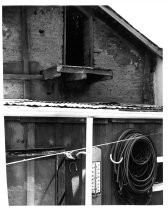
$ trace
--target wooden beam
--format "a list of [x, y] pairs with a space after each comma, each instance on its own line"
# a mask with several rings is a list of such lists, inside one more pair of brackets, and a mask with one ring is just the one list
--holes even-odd
[[61, 76], [61, 73], [59, 72], [57, 72], [57, 67], [53, 67], [49, 68], [43, 71], [42, 72], [45, 80], [52, 79], [56, 78]]
[[[3, 62], [3, 73], [6, 74], [24, 74], [23, 63], [23, 61], [12, 61], [10, 62]], [[38, 71], [40, 67], [39, 68], [39, 63], [35, 61], [30, 61], [28, 62], [29, 66], [29, 70], [30, 74], [32, 71], [33, 73], [38, 72]]]
[[91, 15], [89, 18], [89, 46], [90, 50], [89, 48], [90, 52], [90, 66], [93, 67], [94, 63], [94, 36], [93, 23], [94, 25], [93, 21], [93, 17]]
[[76, 6], [77, 9], [83, 13], [86, 17], [90, 18], [91, 14], [89, 12], [88, 14], [87, 7], [85, 10], [85, 6]]
[[150, 71], [151, 67], [151, 56], [149, 51], [146, 51], [145, 54], [145, 62], [144, 66], [143, 81], [143, 103], [146, 104], [153, 104], [154, 102], [154, 92], [151, 86], [152, 86], [153, 82], [152, 80], [151, 82], [151, 77], [153, 77]]
[[63, 65], [59, 65], [61, 66], [57, 66], [57, 72], [65, 73], [69, 73], [84, 74], [94, 74], [98, 75], [113, 76], [113, 74], [112, 69], [95, 68], [91, 67], [81, 66], [75, 66]]
[[[21, 38], [22, 54], [23, 67], [23, 71], [25, 74], [29, 74], [29, 63], [28, 46], [28, 38], [27, 21], [27, 12], [26, 7], [21, 7]], [[30, 98], [30, 88], [29, 83], [28, 81], [24, 81], [24, 98]]]
[[[30, 161], [28, 161], [27, 164], [27, 205], [34, 205], [35, 197], [35, 186], [34, 188], [35, 183], [35, 179], [34, 175], [35, 177], [34, 166], [34, 160]], [[27, 149], [31, 149], [35, 147], [35, 123], [28, 123], [27, 126]]]
[[4, 74], [3, 76], [4, 80], [44, 80], [44, 79], [43, 75], [37, 74], [35, 75], [31, 74], [33, 75], [27, 74]]
[[[87, 79], [87, 74], [90, 74], [100, 76], [100, 80], [102, 79], [104, 79], [102, 80], [109, 79], [110, 76], [110, 80], [111, 79], [113, 75], [112, 69], [95, 68], [91, 67], [81, 66], [73, 66], [65, 65], [62, 65], [58, 66], [54, 66], [50, 68], [43, 71], [42, 72], [45, 80], [52, 79], [56, 78], [61, 76], [61, 73], [64, 73], [69, 74], [66, 78], [67, 81], [72, 81], [76, 80]], [[102, 78], [102, 76], [105, 76], [105, 78]], [[98, 78], [97, 79], [98, 81]]]
[[86, 108], [82, 108], [62, 107], [49, 107], [41, 106], [43, 107], [33, 106], [20, 106], [16, 105], [14, 106], [7, 105], [3, 106], [3, 112], [4, 116], [11, 116], [16, 117], [20, 116], [25, 117], [68, 117], [83, 118], [87, 117], [100, 118], [124, 119], [163, 119], [163, 112], [153, 111], [124, 111], [120, 111], [117, 109], [101, 109], [103, 108], [98, 109]]
[[64, 6], [64, 17], [63, 15], [64, 21], [64, 27], [63, 25], [64, 29], [62, 30], [64, 30], [63, 37], [64, 41], [63, 39], [64, 43], [63, 41], [63, 64], [66, 65], [66, 6]]
[[[27, 118], [21, 117], [5, 117], [5, 121], [14, 121], [24, 123], [29, 123], [33, 122], [40, 123], [49, 123], [66, 124], [85, 124], [86, 122], [85, 118], [46, 118], [48, 117], [43, 118], [31, 117], [29, 118], [25, 117]], [[107, 125], [108, 123], [108, 119], [94, 119], [94, 124], [96, 124]], [[156, 121], [150, 121], [150, 123], [153, 122], [153, 123], [158, 122], [156, 123], [161, 123], [161, 121], [160, 121], [154, 120]], [[144, 120], [143, 123], [144, 123], [149, 120]], [[126, 123], [126, 120], [123, 122]], [[139, 120], [135, 121], [138, 122], [138, 121]], [[116, 121], [117, 123], [117, 120]]]
[[78, 73], [80, 74], [71, 73], [71, 74], [66, 75], [65, 80], [67, 82], [73, 81], [77, 81], [87, 79], [87, 74], [83, 73], [84, 74], [80, 73], [82, 74]]

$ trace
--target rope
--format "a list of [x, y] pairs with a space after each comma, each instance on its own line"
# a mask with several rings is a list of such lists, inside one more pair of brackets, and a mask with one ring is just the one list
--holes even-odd
[[[116, 196], [125, 204], [145, 204], [149, 203], [151, 196], [152, 191], [152, 187], [155, 181], [156, 177], [156, 153], [153, 145], [151, 141], [148, 137], [137, 130], [129, 129], [124, 132], [119, 138], [116, 144], [112, 145], [111, 152], [111, 157], [114, 162], [112, 172], [113, 176], [113, 181], [115, 184], [115, 188], [116, 188], [115, 192], [117, 192]], [[125, 139], [132, 139], [129, 141], [124, 141], [123, 144], [118, 144]]]
[[[54, 154], [52, 153], [53, 154], [44, 155], [32, 158], [23, 159], [21, 160], [8, 163], [5, 164], [7, 165], [11, 165], [19, 163], [26, 162], [38, 159], [47, 158], [45, 157], [50, 157], [58, 155], [66, 155], [68, 152], [70, 156], [73, 152], [83, 151], [81, 150], [86, 150], [86, 147], [83, 147], [85, 148], [81, 148], [67, 151], [62, 152], [58, 152]], [[98, 147], [107, 146], [113, 144], [115, 144], [128, 141], [130, 141], [136, 139], [134, 138], [139, 139], [139, 137], [130, 137], [126, 139], [123, 139], [116, 141], [100, 144], [94, 145], [91, 147]], [[144, 136], [149, 136], [154, 135], [161, 134], [159, 131], [158, 133], [154, 133], [146, 135]]]

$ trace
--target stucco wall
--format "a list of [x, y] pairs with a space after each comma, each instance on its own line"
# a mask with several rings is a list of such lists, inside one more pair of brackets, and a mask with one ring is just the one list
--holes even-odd
[[4, 62], [17, 61], [21, 61], [22, 57], [21, 52], [22, 54], [21, 43], [21, 26], [20, 15], [20, 11], [18, 7], [5, 7], [3, 10], [3, 22], [2, 26], [3, 34], [3, 60]]
[[48, 68], [52, 66], [62, 64], [62, 56], [63, 34], [63, 11], [62, 7], [32, 7], [28, 9], [27, 20], [28, 18], [28, 25], [29, 47], [29, 56], [30, 61], [34, 61], [39, 62], [40, 66], [39, 68], [40, 70]]
[[[96, 67], [112, 69], [113, 73], [113, 79], [94, 83], [90, 84], [87, 81], [82, 83], [80, 92], [80, 84], [74, 85], [73, 89], [67, 88], [65, 92], [65, 96], [66, 100], [83, 101], [112, 101], [128, 103], [143, 103], [143, 86], [144, 64], [144, 56], [136, 49], [122, 37], [122, 38], [117, 34], [108, 26], [103, 22], [95, 18], [94, 25], [94, 67]], [[88, 87], [83, 87], [86, 85]]]
[[[29, 62], [32, 62], [29, 69], [29, 74], [39, 74], [41, 70], [57, 65], [62, 64], [62, 60], [63, 52], [62, 54], [63, 44], [63, 7], [27, 7], [27, 21], [28, 43], [28, 56]], [[3, 10], [3, 61], [7, 67], [4, 67], [4, 73], [12, 74], [17, 73], [23, 74], [22, 61], [21, 27], [21, 11], [19, 7], [4, 7]], [[30, 99], [43, 100], [59, 100], [60, 96], [58, 84], [60, 84], [56, 80], [52, 85], [52, 90], [51, 94], [48, 94], [48, 84], [44, 81], [35, 80], [30, 82]], [[18, 80], [4, 80], [4, 98], [24, 98], [24, 81]]]
[[156, 68], [154, 74], [153, 82], [154, 84], [154, 96], [155, 104], [158, 105], [163, 105], [163, 71], [162, 67], [163, 63], [162, 59], [158, 57], [157, 59], [157, 63]]
[[[94, 67], [113, 69], [113, 78], [110, 80], [91, 82], [89, 80], [85, 80], [68, 84], [65, 81], [61, 82], [61, 79], [54, 80], [52, 91], [49, 95], [47, 92], [47, 85], [45, 81], [34, 81], [30, 82], [30, 99], [51, 100], [61, 100], [85, 102], [100, 101], [100, 102], [111, 101], [126, 103], [144, 103], [143, 95], [144, 93], [144, 77], [145, 59], [143, 53], [126, 40], [126, 37], [122, 37], [118, 34], [110, 27], [100, 20], [94, 17], [93, 33], [94, 32], [93, 42]], [[30, 69], [30, 73], [36, 74], [49, 67], [62, 64], [63, 50], [63, 7], [42, 7], [27, 7], [28, 44], [29, 60], [31, 62], [37, 62], [34, 68]], [[4, 9], [3, 16], [3, 30], [4, 52], [4, 62], [21, 62], [21, 34], [20, 11], [18, 7], [10, 7]], [[23, 93], [23, 82], [11, 80], [15, 87], [20, 86], [16, 94], [11, 94], [13, 90], [12, 89], [9, 81], [4, 81], [5, 95], [6, 98], [24, 98]], [[153, 87], [149, 88], [152, 90]]]

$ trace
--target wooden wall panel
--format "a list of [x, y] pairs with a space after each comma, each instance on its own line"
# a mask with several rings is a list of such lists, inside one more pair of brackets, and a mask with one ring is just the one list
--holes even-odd
[[[62, 147], [66, 150], [71, 150], [83, 147], [85, 147], [85, 124], [81, 123], [72, 123], [36, 123], [36, 147]], [[66, 160], [65, 169], [65, 178], [66, 182], [65, 187], [66, 192], [65, 197], [65, 204], [67, 205], [84, 204], [84, 197], [85, 181], [84, 183], [85, 177], [84, 173], [85, 167], [85, 156], [83, 156], [78, 160], [73, 161], [77, 166], [77, 173], [72, 166], [72, 173], [69, 172], [69, 165], [71, 161]], [[42, 161], [35, 162], [36, 172], [36, 186], [42, 183], [47, 184], [52, 177], [53, 169], [53, 165], [48, 166], [47, 159], [44, 163], [43, 159]], [[38, 197], [42, 196], [39, 190], [36, 196], [36, 202], [40, 202]], [[49, 200], [46, 196], [46, 200], [44, 203], [46, 205]], [[42, 171], [45, 171], [46, 175], [42, 175]], [[52, 193], [54, 194], [54, 188], [51, 188]], [[54, 200], [49, 199], [52, 204]], [[52, 183], [54, 186], [54, 179]], [[77, 192], [74, 195], [73, 192]], [[47, 196], [49, 196], [50, 191]]]
[[[19, 164], [11, 165], [7, 166], [7, 181], [8, 193], [8, 197], [9, 205], [26, 205], [27, 203], [27, 184], [26, 186], [27, 180], [27, 175], [26, 170], [27, 166], [26, 163], [17, 163]], [[12, 159], [12, 161], [16, 161], [18, 159]]]
[[54, 147], [56, 146], [55, 142], [54, 125], [55, 124], [45, 123], [39, 123], [37, 124], [36, 122], [36, 138], [35, 147], [38, 148], [47, 148]]
[[6, 149], [25, 149], [26, 147], [26, 142], [27, 140], [25, 134], [25, 129], [24, 124], [22, 124], [18, 122], [12, 121], [14, 122], [10, 121], [11, 122], [7, 121], [9, 122], [5, 122], [5, 133], [6, 145]]
[[[94, 132], [93, 143], [94, 145], [107, 143], [117, 141], [119, 137], [123, 132], [129, 128], [132, 128], [137, 129], [145, 133], [146, 134], [155, 134], [156, 135], [151, 135], [151, 139], [156, 149], [157, 153], [158, 156], [162, 156], [163, 145], [162, 132], [163, 134], [162, 127], [162, 121], [159, 122], [161, 123], [156, 123], [153, 121], [147, 123], [138, 123], [138, 119], [135, 123], [132, 120], [131, 123], [127, 120], [120, 122], [117, 123], [117, 119], [115, 122], [107, 124], [107, 125], [94, 124]], [[109, 205], [114, 205], [121, 204], [121, 202], [117, 199], [115, 195], [115, 191], [114, 187], [112, 183], [112, 164], [109, 157], [111, 149], [111, 145], [107, 145], [109, 146], [104, 146], [100, 147], [102, 150], [102, 171], [103, 169], [102, 176], [103, 176], [102, 185], [103, 189], [102, 190], [102, 204]], [[161, 194], [158, 195], [161, 196], [157, 199], [157, 203], [161, 202], [162, 198]]]
[[151, 205], [163, 205], [163, 191], [156, 191], [158, 192], [153, 192], [152, 197], [150, 204]]
[[[69, 121], [62, 123], [62, 121], [58, 122], [54, 121], [49, 123], [42, 121], [44, 123], [40, 123], [40, 119], [38, 119], [38, 123], [35, 123], [35, 148], [44, 147], [44, 148], [51, 147], [62, 147], [66, 150], [76, 149], [78, 148], [85, 147], [85, 135], [86, 129], [84, 123], [72, 123]], [[157, 156], [162, 156], [162, 143], [163, 145], [162, 136], [162, 121], [148, 121], [142, 120], [142, 123], [138, 120], [109, 120], [109, 123], [98, 123], [99, 119], [94, 123], [93, 142], [94, 145], [112, 142], [118, 140], [118, 138], [123, 132], [129, 128], [135, 128], [147, 134], [155, 134], [150, 136], [157, 151]], [[42, 204], [44, 205], [55, 204], [56, 200], [55, 195], [55, 161], [53, 157], [48, 159], [36, 160], [34, 164], [35, 172], [35, 182], [34, 186], [35, 194], [35, 204]], [[79, 204], [84, 204], [85, 200], [85, 156], [82, 156], [82, 158], [74, 161], [66, 160], [65, 169], [65, 185], [66, 193], [64, 201], [66, 205]], [[114, 187], [112, 183], [112, 164], [110, 161], [109, 156], [111, 149], [111, 145], [99, 147], [102, 149], [102, 204], [110, 205], [115, 204], [121, 204], [119, 200], [115, 196]], [[6, 147], [9, 149], [22, 149], [26, 148], [27, 134], [27, 122], [21, 123], [14, 121], [6, 121], [6, 131], [5, 129]], [[8, 175], [8, 188], [10, 192], [19, 188], [13, 188], [22, 186], [19, 192], [20, 194], [22, 191], [22, 199], [17, 202], [26, 202], [26, 190], [25, 186], [26, 180], [26, 164], [13, 166], [7, 169]], [[16, 203], [16, 198], [9, 194], [11, 203]], [[69, 171], [70, 162], [74, 162], [72, 165], [72, 172]], [[162, 197], [158, 197], [157, 203], [161, 202]], [[77, 164], [77, 171], [75, 171], [74, 164]], [[75, 189], [78, 193], [73, 194]], [[20, 184], [18, 184], [20, 179]], [[44, 192], [46, 192], [45, 197]], [[62, 191], [60, 191], [61, 195]]]
[[[27, 179], [27, 175], [26, 171], [27, 165], [26, 163], [17, 163], [19, 164], [12, 165], [8, 165], [7, 168], [7, 179], [8, 193], [9, 205], [26, 205], [27, 203], [27, 184], [26, 186]], [[24, 125], [17, 122], [6, 122], [5, 125], [5, 131], [6, 149], [25, 149], [26, 147], [26, 140], [25, 131], [26, 129]], [[7, 161], [16, 161], [19, 159], [15, 158], [8, 158]]]
[[51, 158], [45, 158], [38, 160], [35, 161], [35, 205], [55, 205], [55, 158], [53, 157]]

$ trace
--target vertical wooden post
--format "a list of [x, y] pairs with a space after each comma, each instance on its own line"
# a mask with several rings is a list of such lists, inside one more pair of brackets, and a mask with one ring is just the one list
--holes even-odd
[[90, 50], [89, 48], [90, 53], [89, 51], [90, 57], [90, 66], [93, 67], [94, 53], [94, 42], [93, 35], [94, 37], [94, 32], [93, 29], [94, 31], [93, 27], [94, 27], [93, 23], [94, 25], [93, 18], [91, 15], [89, 18], [89, 46]]
[[[34, 176], [35, 175], [34, 172], [34, 160], [32, 161], [28, 161], [27, 164], [27, 205], [34, 205], [35, 196], [34, 181], [35, 181]], [[35, 147], [35, 123], [28, 123], [27, 126], [27, 149], [31, 149]]]
[[85, 204], [88, 208], [89, 207], [92, 205], [92, 153], [93, 137], [93, 118], [87, 118], [86, 121], [86, 155], [86, 182], [85, 199]]
[[[21, 37], [22, 53], [23, 70], [24, 75], [25, 74], [29, 74], [29, 64], [28, 47], [28, 39], [27, 22], [27, 11], [25, 7], [21, 7]], [[30, 98], [30, 92], [29, 81], [26, 81], [25, 79], [24, 84], [24, 98]]]
[[64, 8], [64, 18], [63, 16], [64, 20], [64, 26], [63, 35], [64, 39], [63, 42], [64, 40], [63, 44], [64, 48], [63, 46], [63, 65], [66, 65], [66, 5]]
[[150, 71], [151, 69], [151, 56], [148, 50], [147, 52], [146, 50], [145, 55], [145, 60], [144, 71], [143, 90], [143, 103], [146, 104], [153, 104], [154, 102], [154, 95], [152, 89], [153, 87], [152, 86], [151, 77], [152, 75]]

